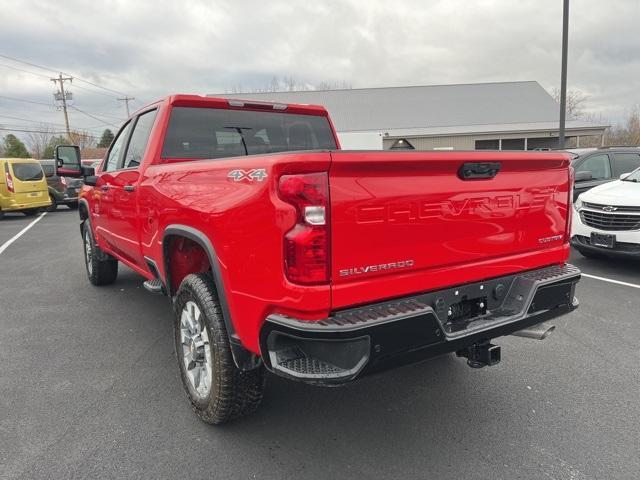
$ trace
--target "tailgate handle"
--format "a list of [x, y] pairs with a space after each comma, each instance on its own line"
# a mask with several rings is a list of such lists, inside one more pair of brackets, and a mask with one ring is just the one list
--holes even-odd
[[501, 167], [500, 162], [467, 162], [462, 165], [458, 171], [458, 175], [462, 180], [481, 179], [490, 179], [495, 177], [498, 173]]

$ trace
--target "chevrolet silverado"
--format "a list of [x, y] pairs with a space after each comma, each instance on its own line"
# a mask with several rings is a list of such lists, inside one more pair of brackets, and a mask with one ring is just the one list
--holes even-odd
[[85, 177], [79, 205], [86, 272], [91, 283], [98, 286], [115, 282], [120, 262], [143, 276], [146, 290], [167, 296], [175, 313], [175, 347], [184, 388], [196, 413], [206, 422], [219, 424], [253, 412], [262, 400], [266, 370], [287, 378], [319, 385], [336, 385], [396, 366], [454, 352], [474, 368], [498, 364], [501, 349], [490, 341], [510, 333], [543, 339], [554, 327], [543, 322], [575, 310], [578, 304], [573, 294], [581, 272], [567, 263], [569, 252], [573, 173], [568, 154], [553, 152], [457, 151], [342, 151], [327, 111], [321, 107], [175, 94], [139, 110], [121, 127], [99, 168], [83, 166], [76, 146], [57, 146], [56, 167], [60, 175]]

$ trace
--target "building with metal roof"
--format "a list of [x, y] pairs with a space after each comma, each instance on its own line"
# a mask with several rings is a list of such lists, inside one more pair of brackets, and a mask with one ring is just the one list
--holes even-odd
[[[344, 147], [351, 148], [363, 139], [378, 137], [383, 148], [412, 148], [421, 150], [440, 149], [489, 149], [520, 150], [540, 148], [557, 148], [559, 105], [549, 93], [536, 81], [512, 82], [374, 88], [228, 94], [215, 96], [287, 103], [319, 104], [327, 107]], [[567, 139], [576, 138], [578, 147], [581, 136], [599, 136], [601, 140], [608, 125], [596, 124], [576, 119], [568, 119], [566, 123]]]

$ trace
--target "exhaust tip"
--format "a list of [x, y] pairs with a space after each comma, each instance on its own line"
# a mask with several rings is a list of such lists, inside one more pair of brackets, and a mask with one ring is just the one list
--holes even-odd
[[540, 340], [542, 340], [546, 338], [550, 335], [555, 331], [556, 327], [555, 325], [549, 325], [547, 329], [541, 334]]
[[550, 336], [555, 330], [555, 325], [550, 325], [543, 322], [539, 324], [532, 326], [526, 329], [520, 330], [513, 333], [510, 335], [539, 340], [543, 340]]

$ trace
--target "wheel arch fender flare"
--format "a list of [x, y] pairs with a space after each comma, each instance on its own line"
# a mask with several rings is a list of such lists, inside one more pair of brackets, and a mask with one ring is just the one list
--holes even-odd
[[78, 200], [78, 213], [81, 221], [89, 221], [90, 224], [89, 206], [88, 202], [85, 198], [81, 198], [79, 199]]
[[170, 299], [176, 294], [172, 290], [171, 284], [168, 252], [169, 242], [165, 241], [167, 237], [176, 236], [186, 237], [199, 245], [206, 253], [210, 264], [214, 282], [228, 335], [234, 362], [239, 369], [245, 371], [259, 367], [262, 363], [261, 358], [245, 348], [235, 330], [228, 305], [226, 291], [220, 268], [220, 263], [216, 252], [208, 236], [199, 230], [189, 226], [180, 224], [170, 224], [164, 230], [162, 238], [162, 261], [165, 276], [164, 281], [166, 290]]

